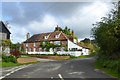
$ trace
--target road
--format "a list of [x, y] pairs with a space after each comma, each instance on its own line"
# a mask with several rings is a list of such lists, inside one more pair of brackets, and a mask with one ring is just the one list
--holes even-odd
[[50, 80], [55, 80], [53, 79], [60, 80], [67, 80], [65, 79], [70, 80], [118, 80], [116, 79], [115, 79], [108, 75], [102, 71], [98, 69], [94, 68], [93, 63], [95, 59], [96, 58], [86, 58], [82, 59], [77, 59], [71, 60], [61, 61], [57, 61], [43, 62], [35, 64], [29, 65], [14, 72], [6, 76], [2, 79], [13, 78], [35, 78], [41, 80], [48, 78]]

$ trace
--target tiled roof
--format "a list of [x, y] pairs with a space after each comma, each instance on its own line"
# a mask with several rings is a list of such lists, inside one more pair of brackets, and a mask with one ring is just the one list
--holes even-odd
[[[61, 31], [58, 31], [54, 32], [44, 33], [36, 34], [34, 35], [24, 42], [31, 42], [44, 41], [54, 41], [61, 40], [65, 40], [69, 39], [69, 36], [68, 36], [62, 32]], [[54, 37], [57, 35], [60, 35], [59, 38]], [[48, 39], [46, 39], [43, 37], [48, 36]]]
[[[11, 35], [11, 33], [2, 20], [1, 22], [0, 20], [0, 27], [6, 27], [4, 28], [7, 30]], [[3, 25], [4, 25], [5, 26], [3, 26]]]

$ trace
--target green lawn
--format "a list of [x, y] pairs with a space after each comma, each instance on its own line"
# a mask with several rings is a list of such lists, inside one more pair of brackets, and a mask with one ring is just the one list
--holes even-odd
[[41, 61], [36, 61], [38, 62], [34, 62], [24, 63], [18, 63], [6, 62], [0, 62], [0, 66], [1, 65], [0, 67], [6, 67], [16, 66], [25, 65], [38, 63]]
[[120, 80], [120, 76], [118, 70], [117, 72], [113, 69], [103, 68], [96, 60], [94, 63], [95, 68], [101, 69], [102, 70], [108, 74], [116, 78], [119, 78]]

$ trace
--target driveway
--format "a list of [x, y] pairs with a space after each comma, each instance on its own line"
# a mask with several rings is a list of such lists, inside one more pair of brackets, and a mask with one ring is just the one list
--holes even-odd
[[11, 78], [13, 79], [20, 78], [34, 78], [40, 80], [47, 79], [51, 80], [51, 79], [55, 80], [53, 79], [60, 80], [67, 80], [65, 79], [70, 80], [118, 80], [116, 79], [115, 79], [108, 75], [102, 71], [93, 67], [93, 63], [95, 59], [96, 58], [86, 58], [82, 59], [78, 59], [70, 60], [62, 61], [58, 61], [42, 62], [37, 64], [33, 64], [28, 66], [24, 68], [14, 72], [15, 73], [12, 73], [5, 77], [6, 79], [9, 78], [7, 79]]

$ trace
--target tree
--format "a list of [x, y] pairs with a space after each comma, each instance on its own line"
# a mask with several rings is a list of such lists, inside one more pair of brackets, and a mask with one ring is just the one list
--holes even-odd
[[24, 54], [25, 50], [23, 44], [21, 44], [21, 50]]
[[107, 17], [103, 17], [101, 21], [96, 23], [97, 24], [93, 24], [94, 28], [93, 27], [92, 32], [93, 36], [97, 42], [98, 46], [100, 47], [101, 55], [104, 55], [104, 58], [109, 59], [111, 59], [118, 60], [120, 56], [120, 2], [117, 3], [119, 4], [115, 4], [115, 8], [113, 9], [112, 10], [110, 14], [109, 13]]
[[[71, 29], [66, 26], [63, 30], [60, 26], [59, 29], [59, 31], [61, 31], [67, 35], [69, 36], [73, 36], [72, 35]], [[74, 34], [74, 38], [78, 41], [78, 37]]]
[[82, 42], [88, 44], [92, 43], [90, 42], [92, 41], [88, 38], [85, 38], [85, 39], [80, 42]]

